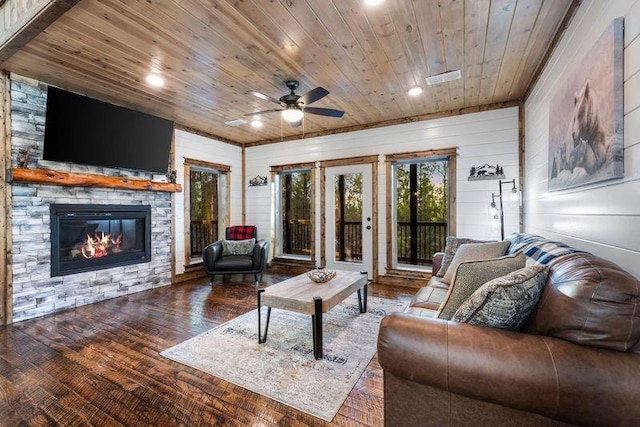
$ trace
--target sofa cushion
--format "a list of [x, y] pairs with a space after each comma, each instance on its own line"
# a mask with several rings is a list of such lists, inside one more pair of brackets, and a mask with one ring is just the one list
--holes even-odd
[[446, 319], [451, 319], [453, 315], [461, 304], [465, 301], [480, 287], [488, 281], [525, 267], [525, 258], [523, 253], [491, 259], [466, 262], [461, 263], [458, 267], [454, 281], [450, 286], [448, 292], [435, 317]]
[[250, 238], [252, 239], [240, 240], [222, 240], [222, 256], [237, 255], [252, 255], [255, 244], [256, 238]]
[[427, 317], [431, 318], [435, 317], [436, 310], [427, 308], [408, 306], [404, 311], [404, 312], [415, 316], [422, 317]]
[[496, 258], [504, 255], [509, 247], [510, 242], [506, 241], [500, 242], [478, 243], [467, 243], [460, 246], [456, 252], [445, 274], [442, 279], [442, 281], [448, 284], [452, 283], [456, 271], [458, 266], [461, 262]]
[[543, 288], [547, 280], [548, 272], [548, 266], [535, 265], [526, 267], [490, 281], [484, 284], [470, 296], [468, 300], [463, 303], [453, 315], [452, 320], [472, 324], [510, 330], [519, 330], [526, 322], [539, 300]]
[[215, 267], [216, 271], [224, 272], [229, 271], [249, 271], [252, 269], [253, 261], [251, 256], [245, 255], [232, 255], [219, 258], [216, 262]]
[[448, 236], [446, 239], [446, 243], [445, 247], [444, 254], [441, 261], [440, 268], [435, 275], [442, 278], [445, 274], [457, 250], [462, 244], [469, 243], [483, 243], [487, 241], [485, 241], [466, 238], [460, 238], [453, 236]]
[[590, 254], [583, 253], [563, 256], [552, 263], [548, 282], [539, 304], [525, 328], [525, 332], [559, 338], [578, 344], [622, 351], [628, 351], [640, 341], [640, 281], [611, 262]]
[[410, 303], [409, 306], [431, 310], [435, 313], [438, 309], [443, 301], [448, 291], [449, 286], [442, 282], [441, 278], [433, 276], [430, 280], [428, 284], [422, 288], [415, 294]]

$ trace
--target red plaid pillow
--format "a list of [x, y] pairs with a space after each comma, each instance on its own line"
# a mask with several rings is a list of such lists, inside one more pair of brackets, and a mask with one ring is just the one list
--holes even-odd
[[256, 237], [256, 226], [232, 226], [227, 228], [226, 232], [226, 236], [227, 240], [244, 240], [254, 238]]

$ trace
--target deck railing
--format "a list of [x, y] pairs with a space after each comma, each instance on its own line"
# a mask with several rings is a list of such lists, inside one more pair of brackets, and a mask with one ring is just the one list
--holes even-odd
[[[397, 232], [397, 249], [399, 262], [409, 264], [413, 261], [418, 265], [427, 265], [432, 263], [432, 254], [444, 250], [447, 233], [447, 222], [417, 222], [417, 237], [416, 254], [411, 257], [411, 224], [407, 222], [399, 222]], [[284, 236], [283, 243], [284, 252], [288, 254], [309, 255], [311, 250], [310, 246], [312, 229], [310, 220], [290, 220], [283, 223]], [[343, 256], [340, 255], [339, 239], [336, 238], [336, 258], [346, 260], [362, 260], [362, 223], [358, 221], [344, 221], [344, 240]], [[339, 224], [336, 222], [336, 233], [340, 232]]]
[[447, 222], [417, 222], [417, 237], [416, 252], [412, 257], [411, 248], [411, 224], [408, 222], [399, 222], [397, 232], [397, 244], [398, 262], [402, 263], [420, 265], [427, 265], [432, 263], [432, 257], [434, 253], [443, 251], [446, 243], [447, 229]]
[[191, 257], [194, 258], [202, 256], [202, 252], [205, 246], [218, 240], [218, 221], [204, 220], [192, 220], [190, 223], [190, 243]]
[[283, 221], [283, 251], [285, 254], [296, 255], [311, 255], [311, 234], [312, 232], [311, 221], [306, 219], [296, 219], [294, 220]]

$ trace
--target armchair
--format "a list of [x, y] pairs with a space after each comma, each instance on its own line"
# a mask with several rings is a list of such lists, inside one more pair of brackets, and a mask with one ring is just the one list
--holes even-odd
[[[257, 240], [257, 230], [255, 226], [235, 226], [226, 228], [226, 236], [225, 240], [220, 240], [205, 247], [203, 251], [203, 263], [205, 272], [211, 276], [211, 283], [212, 285], [216, 274], [240, 274], [253, 273], [256, 282], [261, 281], [264, 268], [266, 264], [268, 243], [265, 239]], [[249, 239], [255, 239], [255, 243], [250, 242]]]

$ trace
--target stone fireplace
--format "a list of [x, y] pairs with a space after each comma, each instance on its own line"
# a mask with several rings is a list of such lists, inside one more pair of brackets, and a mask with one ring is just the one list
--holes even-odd
[[[11, 184], [11, 243], [8, 257], [11, 271], [12, 323], [75, 307], [171, 284], [172, 270], [171, 192], [156, 187], [149, 172], [48, 161], [42, 159], [47, 88], [39, 82], [11, 75], [11, 135], [13, 180]], [[78, 177], [100, 177], [108, 181], [120, 181], [128, 184], [145, 183], [137, 188], [122, 186], [99, 186], [81, 183], [62, 185], [56, 181], [59, 175]], [[56, 176], [48, 182], [41, 182], [17, 179], [17, 172]], [[25, 168], [18, 168], [18, 160], [26, 152], [28, 156]]]
[[121, 266], [149, 262], [151, 258], [151, 206], [119, 205], [98, 205], [52, 204], [50, 208], [51, 242], [51, 277]]

